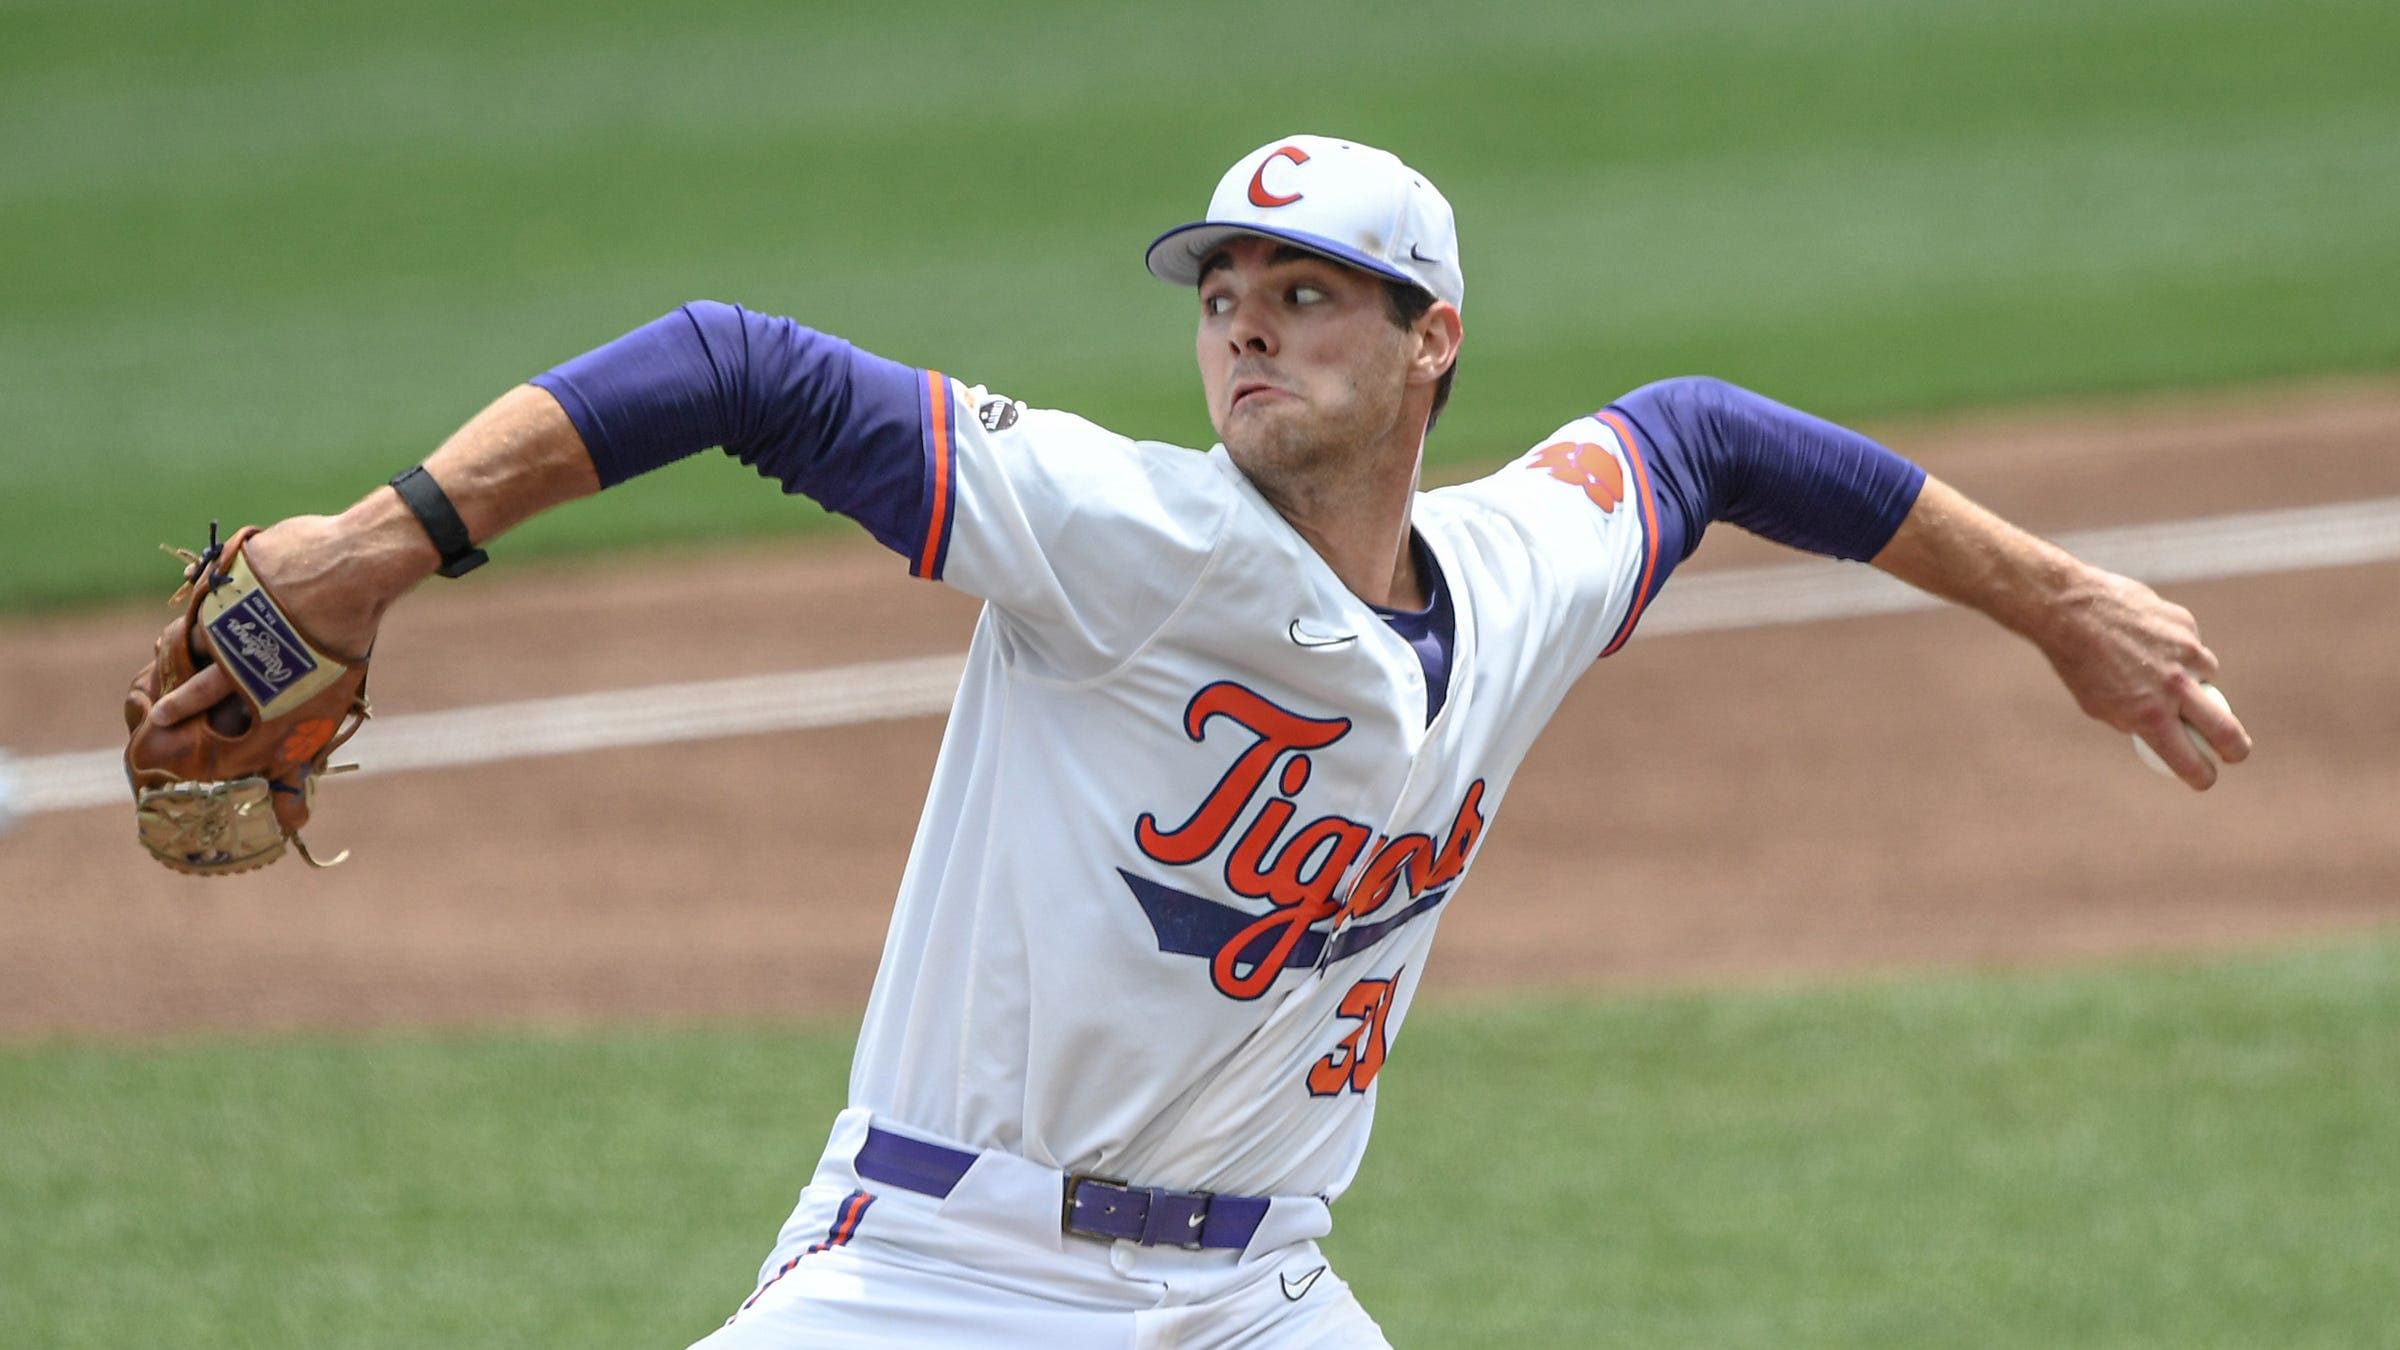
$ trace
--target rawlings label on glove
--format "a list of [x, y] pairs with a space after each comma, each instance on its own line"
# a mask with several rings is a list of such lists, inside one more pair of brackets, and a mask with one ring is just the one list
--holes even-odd
[[[169, 602], [185, 609], [159, 638], [153, 659], [135, 678], [124, 707], [130, 737], [125, 760], [141, 843], [167, 867], [196, 875], [230, 875], [264, 866], [282, 856], [287, 840], [313, 865], [331, 866], [347, 854], [320, 864], [298, 835], [309, 819], [315, 782], [330, 772], [326, 760], [370, 715], [365, 696], [366, 660], [345, 661], [323, 652], [292, 622], [252, 571], [243, 548], [258, 530], [247, 526], [219, 545], [212, 525], [210, 546], [200, 555], [174, 550], [187, 561], [186, 581]], [[214, 662], [225, 666], [237, 693], [200, 715], [162, 726], [149, 716], [154, 704]]]

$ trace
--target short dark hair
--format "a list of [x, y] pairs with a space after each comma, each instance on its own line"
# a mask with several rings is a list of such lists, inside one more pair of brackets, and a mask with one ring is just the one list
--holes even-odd
[[[1431, 308], [1436, 299], [1431, 293], [1412, 283], [1388, 279], [1385, 283], [1386, 310], [1397, 327], [1408, 329]], [[1458, 359], [1455, 354], [1451, 365], [1438, 379], [1427, 427], [1429, 433], [1448, 402]]]

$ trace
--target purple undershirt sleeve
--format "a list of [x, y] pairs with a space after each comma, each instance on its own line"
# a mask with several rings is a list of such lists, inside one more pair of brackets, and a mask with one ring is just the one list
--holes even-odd
[[927, 529], [924, 374], [788, 320], [713, 301], [696, 301], [530, 380], [556, 397], [576, 427], [606, 488], [714, 445], [759, 473], [863, 524], [874, 537], [906, 558], [914, 555]]
[[1721, 519], [1795, 548], [1851, 560], [1870, 560], [1888, 542], [1913, 505], [1926, 477], [1922, 469], [1864, 436], [1718, 379], [1688, 375], [1643, 386], [1610, 405], [1637, 427], [1654, 484], [1660, 542], [1657, 586], [1671, 567], [1691, 555], [1708, 523]]

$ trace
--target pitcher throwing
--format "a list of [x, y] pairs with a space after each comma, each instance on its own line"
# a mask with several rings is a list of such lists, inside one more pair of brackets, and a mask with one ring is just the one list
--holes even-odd
[[[388, 605], [522, 519], [713, 445], [861, 523], [923, 576], [985, 600], [904, 877], [841, 1115], [750, 1296], [706, 1346], [1350, 1347], [1386, 1342], [1315, 1245], [1362, 1158], [1376, 1099], [1432, 945], [1526, 752], [1571, 687], [1620, 646], [1711, 521], [1725, 520], [1802, 549], [1862, 561], [1990, 615], [2039, 647], [2087, 714], [2146, 739], [2195, 789], [2214, 781], [2183, 720], [2231, 764], [2249, 750], [2238, 720], [2196, 692], [2217, 666], [2187, 612], [2005, 524], [1866, 438], [1715, 379], [1667, 379], [1598, 406], [1590, 390], [1560, 390], [1564, 417], [1489, 478], [1421, 493], [1420, 450], [1449, 394], [1464, 331], [1460, 240], [1446, 199], [1390, 153], [1335, 139], [1293, 135], [1249, 153], [1220, 180], [1205, 217], [1152, 243], [1148, 269], [1196, 297], [1196, 363], [1219, 445], [1205, 453], [1137, 440], [727, 304], [694, 302], [516, 388], [466, 424], [399, 490], [378, 489], [341, 516], [291, 518], [247, 539], [244, 556], [281, 617], [336, 663], [365, 655]], [[158, 698], [145, 723], [173, 727], [242, 691], [219, 661]], [[1594, 793], [1631, 790], [1640, 766], [1593, 766]], [[1592, 886], [1618, 884], [1595, 844]]]

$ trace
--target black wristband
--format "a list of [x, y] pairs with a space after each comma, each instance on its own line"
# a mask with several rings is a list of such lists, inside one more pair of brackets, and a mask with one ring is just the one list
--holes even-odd
[[487, 553], [473, 546], [462, 521], [436, 480], [419, 464], [390, 479], [390, 484], [422, 525], [442, 558], [439, 574], [447, 578], [457, 578], [489, 561]]

